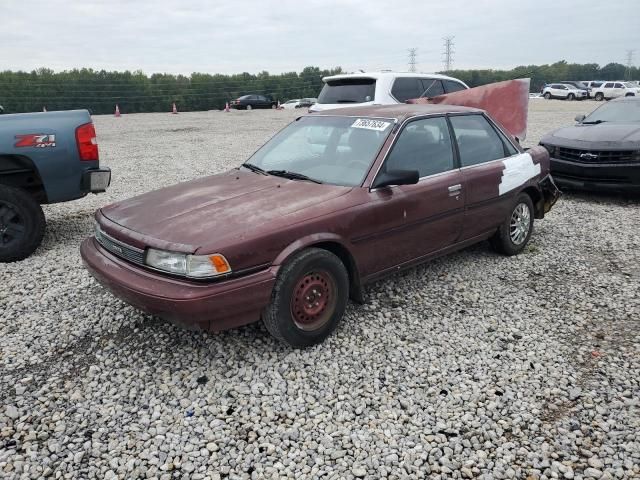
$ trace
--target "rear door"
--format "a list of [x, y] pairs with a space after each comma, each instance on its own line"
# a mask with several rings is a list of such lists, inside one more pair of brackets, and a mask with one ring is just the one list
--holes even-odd
[[464, 114], [449, 116], [458, 150], [462, 175], [462, 183], [465, 195], [465, 208], [462, 233], [462, 239], [469, 239], [483, 235], [497, 228], [506, 217], [512, 201], [512, 195], [501, 191], [500, 185], [502, 181], [505, 165], [503, 161], [506, 157], [519, 154], [518, 150], [499, 133], [482, 114]]
[[401, 103], [405, 103], [407, 100], [421, 97], [423, 91], [422, 84], [418, 78], [414, 77], [397, 77], [394, 81], [391, 91], [391, 93], [396, 100]]
[[612, 97], [616, 98], [625, 95], [626, 91], [623, 84], [618, 82], [616, 82], [615, 84], [614, 82], [614, 87]]
[[377, 178], [392, 170], [418, 170], [420, 178], [418, 184], [375, 188], [369, 193], [372, 206], [366, 217], [360, 219], [368, 228], [370, 233], [360, 240], [368, 242], [365, 264], [375, 264], [377, 271], [384, 270], [413, 261], [455, 243], [461, 234], [461, 222], [464, 209], [464, 198], [461, 173], [455, 160], [453, 146], [446, 118], [441, 116], [413, 120], [403, 128], [378, 173]]
[[422, 96], [425, 97], [432, 98], [441, 95], [445, 93], [442, 83], [441, 79], [427, 78], [421, 78], [422, 86]]

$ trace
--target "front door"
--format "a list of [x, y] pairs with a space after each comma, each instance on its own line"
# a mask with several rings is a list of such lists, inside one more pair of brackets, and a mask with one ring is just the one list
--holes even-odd
[[418, 184], [372, 188], [369, 194], [369, 206], [359, 220], [362, 234], [352, 240], [356, 243], [362, 243], [364, 254], [362, 260], [368, 273], [380, 272], [406, 264], [451, 245], [457, 241], [461, 232], [461, 222], [464, 206], [464, 193], [462, 187], [462, 176], [454, 160], [452, 144], [446, 118], [442, 116], [417, 119], [407, 124], [392, 147], [376, 178], [382, 178], [387, 172], [395, 170], [418, 170], [420, 178]]

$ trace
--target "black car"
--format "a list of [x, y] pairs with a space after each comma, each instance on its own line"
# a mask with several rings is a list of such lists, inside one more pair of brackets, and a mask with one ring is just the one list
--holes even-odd
[[256, 94], [251, 94], [242, 96], [230, 102], [230, 107], [236, 109], [241, 109], [250, 110], [256, 108], [276, 108], [278, 103], [270, 97], [264, 95]]
[[575, 119], [578, 123], [573, 126], [560, 128], [544, 136], [540, 143], [549, 151], [551, 159], [551, 173], [555, 181], [561, 186], [594, 190], [602, 190], [640, 193], [640, 97], [622, 97], [604, 104], [586, 116], [578, 115]]

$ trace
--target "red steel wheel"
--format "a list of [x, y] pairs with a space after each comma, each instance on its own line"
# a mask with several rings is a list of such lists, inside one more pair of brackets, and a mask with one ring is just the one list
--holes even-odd
[[291, 312], [292, 318], [296, 326], [302, 330], [307, 331], [311, 331], [316, 330], [326, 324], [331, 318], [335, 310], [336, 302], [337, 298], [336, 293], [336, 283], [333, 277], [327, 271], [313, 271], [305, 274], [295, 285], [291, 299]]

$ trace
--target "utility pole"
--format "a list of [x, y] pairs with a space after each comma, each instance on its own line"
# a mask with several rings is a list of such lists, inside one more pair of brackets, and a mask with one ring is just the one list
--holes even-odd
[[417, 48], [409, 48], [408, 51], [409, 58], [408, 63], [409, 71], [412, 72], [416, 72], [416, 62]]
[[631, 69], [633, 65], [633, 57], [635, 50], [631, 49], [628, 49], [626, 53], [626, 64], [627, 68], [625, 76], [626, 81], [627, 80], [631, 80]]
[[445, 71], [450, 71], [453, 64], [454, 42], [453, 43], [454, 36], [443, 37], [444, 43], [444, 49], [443, 56]]

